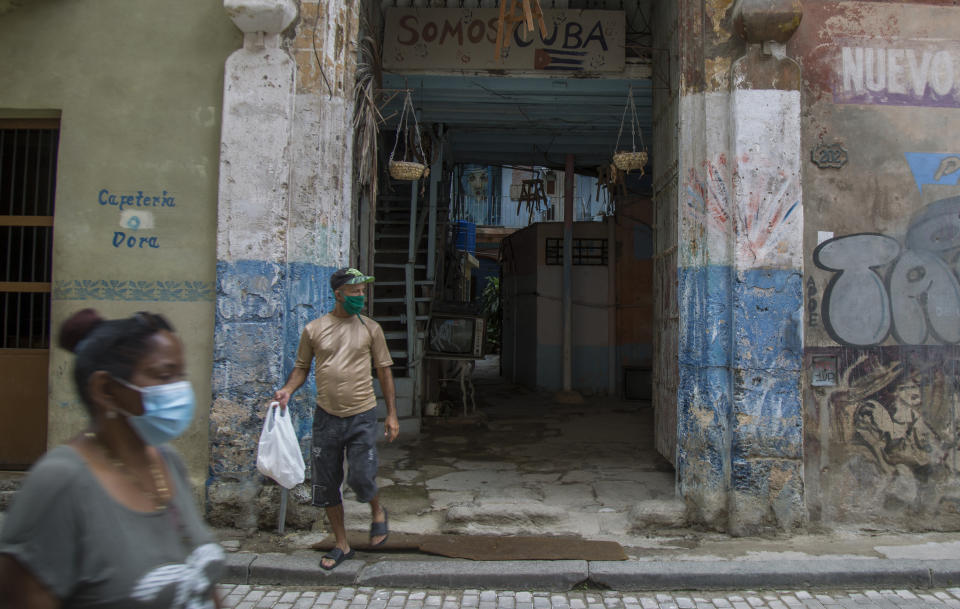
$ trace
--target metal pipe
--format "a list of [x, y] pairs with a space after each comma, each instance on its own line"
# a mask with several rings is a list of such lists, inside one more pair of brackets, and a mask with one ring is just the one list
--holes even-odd
[[7, 331], [9, 320], [9, 313], [11, 308], [10, 303], [10, 299], [13, 294], [11, 293], [2, 293], [3, 299], [3, 305], [2, 309], [3, 313], [3, 324], [2, 326], [3, 332], [0, 336], [0, 347], [5, 348], [13, 347], [13, 345], [9, 344], [8, 337], [10, 333]]
[[617, 332], [619, 317], [616, 257], [616, 215], [606, 217], [608, 228], [607, 234], [608, 242], [607, 256], [608, 264], [608, 366], [609, 370], [608, 379], [608, 392], [610, 396], [617, 396], [617, 353], [618, 349]]
[[[0, 130], [0, 159], [3, 158], [6, 147], [5, 143], [6, 135], [6, 131], [1, 129]], [[1, 210], [0, 211], [4, 215], [12, 215], [12, 198], [11, 200], [9, 209]], [[3, 170], [2, 163], [0, 163], [0, 185], [3, 181]]]
[[[29, 159], [26, 152], [23, 155], [23, 162], [20, 204], [20, 213], [17, 215], [27, 215], [27, 194], [29, 182]], [[24, 130], [24, 143], [25, 151], [29, 151], [30, 143], [30, 130]]]
[[51, 216], [55, 215], [55, 198], [56, 176], [57, 155], [59, 139], [59, 131], [55, 130], [51, 135], [49, 146], [49, 152], [50, 156], [48, 164], [48, 182], [46, 214]]
[[574, 154], [567, 154], [565, 168], [564, 204], [563, 247], [562, 296], [562, 360], [563, 370], [562, 385], [563, 391], [568, 392], [572, 390], [572, 264], [573, 228]]
[[430, 170], [430, 184], [428, 236], [426, 279], [432, 281], [435, 277], [436, 240], [437, 206], [438, 192], [443, 164], [443, 125], [439, 124], [438, 154]]
[[280, 505], [278, 515], [278, 533], [283, 535], [285, 527], [285, 518], [286, 514], [289, 490], [285, 487], [281, 487], [280, 496]]
[[411, 181], [411, 188], [408, 242], [408, 257], [405, 267], [405, 300], [407, 344], [407, 363], [408, 375], [413, 379], [415, 370], [414, 350], [417, 326], [416, 318], [415, 285], [416, 246], [417, 216], [417, 194], [418, 181]]
[[18, 156], [16, 152], [18, 148], [18, 137], [19, 131], [15, 128], [12, 133], [11, 159], [10, 174], [9, 183], [10, 181], [9, 196], [10, 203], [9, 208], [9, 215], [18, 215], [15, 211], [14, 200], [17, 170], [17, 164]]
[[34, 191], [33, 195], [31, 215], [41, 215], [40, 208], [40, 195], [41, 173], [42, 164], [41, 157], [43, 147], [43, 143], [45, 139], [43, 131], [38, 130], [37, 135], [36, 149], [34, 157], [35, 168], [34, 185]]

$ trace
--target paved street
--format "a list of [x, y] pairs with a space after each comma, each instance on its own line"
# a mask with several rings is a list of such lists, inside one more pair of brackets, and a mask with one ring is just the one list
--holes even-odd
[[220, 585], [221, 596], [226, 607], [234, 609], [658, 609], [837, 609], [960, 608], [960, 588], [911, 590], [779, 591], [698, 592], [663, 592], [575, 591], [566, 593], [489, 590], [398, 590], [367, 587], [319, 588], [302, 588], [238, 585]]

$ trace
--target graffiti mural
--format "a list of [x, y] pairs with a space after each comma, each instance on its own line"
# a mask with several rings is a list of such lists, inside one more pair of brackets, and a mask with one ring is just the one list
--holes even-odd
[[960, 347], [882, 347], [871, 349], [842, 349], [838, 355], [835, 349], [811, 348], [810, 358], [836, 357], [840, 377], [834, 387], [819, 387], [811, 394], [816, 406], [807, 410], [822, 420], [808, 422], [808, 445], [822, 451], [821, 461], [831, 465], [820, 468], [820, 486], [825, 492], [824, 500], [836, 520], [900, 519], [906, 514], [924, 514], [932, 519], [916, 525], [926, 528], [954, 527], [960, 520], [960, 463]]
[[[912, 218], [900, 238], [878, 233], [856, 233], [825, 240], [813, 252], [814, 265], [830, 273], [826, 285], [811, 277], [806, 284], [809, 327], [820, 325], [841, 347], [808, 348], [806, 353], [811, 389], [806, 410], [805, 445], [813, 458], [811, 488], [820, 488], [818, 511], [829, 520], [902, 523], [917, 515], [924, 518], [915, 525], [921, 528], [960, 527], [960, 328], [960, 196], [932, 202]], [[819, 303], [819, 316], [812, 314]]]
[[827, 491], [826, 502], [838, 520], [861, 520], [865, 516], [897, 518], [905, 512], [927, 514], [943, 520], [924, 523], [937, 529], [951, 519], [960, 521], [960, 365], [960, 347], [896, 347], [892, 346], [869, 349], [846, 349], [812, 348], [808, 354], [810, 361], [835, 358], [839, 376], [834, 386], [817, 388], [811, 395], [816, 407], [808, 409], [808, 416], [819, 417], [819, 421], [807, 420], [807, 445], [826, 452], [820, 457], [831, 465], [821, 469], [821, 488]]
[[910, 222], [903, 244], [893, 237], [876, 233], [862, 233], [842, 236], [825, 241], [816, 248], [813, 257], [815, 265], [834, 274], [823, 292], [821, 316], [824, 327], [833, 339], [840, 344], [859, 347], [880, 345], [891, 335], [901, 345], [960, 344], [960, 196], [933, 202]]
[[[802, 223], [799, 194], [799, 185], [795, 175], [789, 174], [765, 160], [744, 155], [734, 161], [732, 168], [723, 154], [715, 162], [704, 161], [700, 170], [691, 167], [683, 184], [683, 228], [685, 240], [691, 253], [705, 246], [711, 253], [711, 264], [726, 262], [716, 258], [719, 252], [725, 252], [731, 229], [735, 234], [733, 255], [740, 266], [749, 268], [791, 266], [791, 255], [784, 253], [793, 250], [789, 243], [796, 233], [796, 223]], [[734, 192], [744, 193], [741, 201], [734, 206], [735, 196], [727, 185], [727, 178], [731, 181]]]
[[806, 284], [806, 293], [807, 303], [806, 307], [807, 313], [807, 323], [809, 327], [817, 327], [819, 323], [819, 312], [818, 291], [816, 283], [813, 277], [808, 277]]
[[920, 192], [925, 184], [948, 185], [960, 185], [960, 155], [956, 154], [908, 152], [904, 155], [914, 177], [917, 187]]

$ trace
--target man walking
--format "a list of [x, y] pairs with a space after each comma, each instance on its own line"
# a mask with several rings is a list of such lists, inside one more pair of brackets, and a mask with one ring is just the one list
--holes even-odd
[[380, 324], [360, 314], [365, 302], [365, 286], [375, 279], [353, 268], [344, 268], [333, 273], [329, 283], [337, 301], [333, 311], [307, 324], [301, 335], [294, 368], [284, 386], [274, 394], [274, 399], [285, 409], [291, 396], [305, 381], [314, 358], [317, 406], [314, 417], [311, 453], [312, 481], [312, 505], [324, 508], [336, 540], [336, 546], [321, 559], [320, 567], [329, 570], [355, 555], [347, 540], [341, 492], [345, 454], [349, 467], [347, 481], [360, 502], [369, 502], [371, 507], [370, 543], [374, 548], [386, 542], [389, 531], [387, 510], [380, 505], [376, 476], [378, 466], [376, 444], [376, 398], [372, 383], [371, 364], [375, 367], [387, 409], [384, 436], [391, 442], [398, 436], [399, 428], [391, 367], [393, 363]]

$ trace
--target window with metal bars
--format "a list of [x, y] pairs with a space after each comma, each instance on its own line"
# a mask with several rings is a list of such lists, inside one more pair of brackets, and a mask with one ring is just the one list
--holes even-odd
[[0, 255], [3, 261], [0, 268], [0, 319], [2, 326], [0, 348], [15, 349], [47, 349], [50, 344], [50, 310], [54, 197], [59, 128], [58, 119], [0, 119]]
[[[604, 266], [608, 264], [608, 245], [606, 239], [573, 239], [572, 248], [572, 265], [589, 265]], [[563, 265], [563, 238], [546, 238], [546, 265]]]

